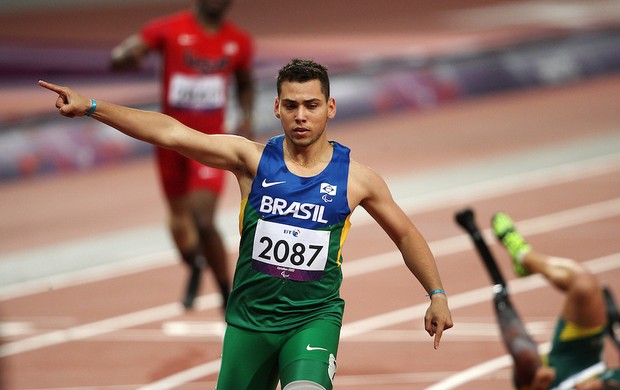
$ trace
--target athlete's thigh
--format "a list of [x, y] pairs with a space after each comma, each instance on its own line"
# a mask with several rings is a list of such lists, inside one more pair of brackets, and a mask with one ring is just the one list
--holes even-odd
[[292, 335], [283, 346], [280, 356], [280, 377], [282, 388], [292, 381], [306, 380], [320, 384], [326, 389], [332, 389], [336, 368], [336, 359], [341, 327], [330, 321], [316, 320], [306, 325]]
[[222, 361], [217, 386], [218, 390], [252, 389], [261, 390], [272, 390], [276, 388], [278, 381], [278, 369], [277, 365], [279, 348], [281, 336], [267, 333], [252, 332], [228, 325], [226, 329], [223, 346]]
[[199, 225], [208, 228], [214, 227], [215, 219], [215, 215], [218, 199], [218, 195], [206, 189], [199, 189], [197, 190], [193, 190], [189, 195], [189, 200], [193, 216]]

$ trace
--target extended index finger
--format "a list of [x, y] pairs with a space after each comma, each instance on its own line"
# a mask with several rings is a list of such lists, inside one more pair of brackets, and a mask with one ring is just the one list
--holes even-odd
[[61, 94], [63, 91], [63, 87], [60, 86], [52, 83], [47, 82], [43, 80], [39, 80], [38, 83], [40, 86], [50, 90], [59, 94]]
[[435, 330], [434, 341], [434, 349], [438, 349], [442, 335], [443, 331], [444, 330], [443, 325], [437, 325]]

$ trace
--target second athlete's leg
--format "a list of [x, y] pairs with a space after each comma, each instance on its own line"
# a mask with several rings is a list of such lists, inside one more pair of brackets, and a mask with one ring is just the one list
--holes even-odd
[[200, 286], [202, 268], [204, 267], [204, 259], [200, 257], [198, 244], [199, 236], [193, 218], [190, 200], [188, 196], [192, 172], [190, 163], [188, 159], [171, 150], [157, 147], [155, 151], [160, 183], [167, 202], [167, 224], [175, 245], [183, 261], [187, 265], [189, 273], [189, 280], [187, 284], [183, 304], [187, 308], [191, 308]]
[[594, 327], [606, 325], [606, 310], [604, 298], [600, 283], [595, 276], [579, 263], [571, 259], [550, 256], [534, 251], [530, 251], [524, 256], [523, 265], [532, 273], [538, 273], [544, 276], [551, 284], [565, 293], [567, 297], [561, 314], [564, 319], [581, 327]]
[[517, 389], [530, 385], [534, 382], [538, 370], [542, 365], [538, 350], [537, 345], [528, 333], [524, 325], [517, 312], [514, 308], [510, 300], [506, 289], [502, 289], [494, 292], [494, 307], [496, 316], [503, 342], [507, 350], [512, 357], [514, 362], [513, 371], [513, 380]]
[[495, 213], [492, 222], [493, 229], [495, 234], [511, 256], [516, 274], [520, 276], [538, 273], [545, 277], [549, 283], [566, 294], [566, 298], [562, 313], [562, 317], [566, 320], [582, 327], [595, 327], [604, 325], [606, 321], [606, 311], [604, 297], [599, 283], [596, 277], [588, 271], [579, 263], [571, 259], [550, 256], [532, 249], [525, 239], [517, 231], [511, 218], [506, 213]]
[[213, 271], [221, 293], [224, 307], [226, 306], [230, 290], [230, 274], [228, 266], [226, 250], [223, 239], [215, 223], [215, 216], [217, 204], [217, 197], [213, 192], [206, 190], [194, 190], [190, 196], [191, 207], [194, 220], [199, 237], [201, 253], [205, 256], [207, 262]]
[[194, 221], [190, 200], [187, 196], [168, 198], [168, 225], [174, 242], [182, 258], [183, 262], [187, 265], [189, 274], [189, 279], [184, 293], [183, 302], [184, 307], [188, 309], [192, 308], [197, 294], [199, 292], [203, 270], [206, 266], [206, 262], [200, 251], [199, 244], [199, 234]]

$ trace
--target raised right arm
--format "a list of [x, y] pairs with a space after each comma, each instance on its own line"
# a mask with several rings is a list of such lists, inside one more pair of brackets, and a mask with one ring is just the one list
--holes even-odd
[[[124, 133], [136, 139], [176, 151], [203, 164], [216, 168], [228, 170], [238, 175], [254, 176], [263, 146], [240, 136], [228, 135], [209, 135], [199, 132], [184, 125], [175, 119], [160, 113], [135, 109], [118, 105], [103, 101], [97, 101], [95, 109], [91, 117]], [[43, 81], [39, 81], [39, 85], [59, 94], [55, 104], [61, 115], [71, 118], [85, 116], [92, 106], [92, 100], [83, 96], [67, 87], [61, 86]]]

